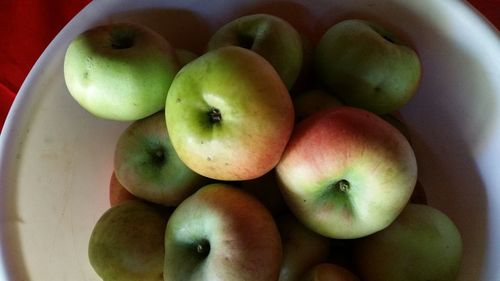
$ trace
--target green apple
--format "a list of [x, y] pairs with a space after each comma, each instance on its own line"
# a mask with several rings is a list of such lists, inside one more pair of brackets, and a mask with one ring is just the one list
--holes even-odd
[[216, 31], [208, 42], [208, 49], [211, 50], [226, 46], [237, 46], [252, 50], [265, 58], [276, 70], [289, 90], [293, 86], [298, 76], [301, 69], [303, 54], [301, 36], [290, 23], [278, 17], [267, 14], [253, 14], [238, 18], [226, 24]]
[[275, 170], [273, 170], [262, 176], [258, 178], [250, 180], [242, 181], [240, 185], [241, 189], [253, 195], [270, 211], [273, 216], [277, 216], [289, 211], [285, 203], [278, 186], [276, 179]]
[[310, 230], [298, 221], [293, 215], [288, 214], [282, 216], [277, 219], [278, 226], [281, 236], [283, 248], [283, 261], [278, 281], [293, 281], [302, 280], [301, 278], [310, 268], [319, 263], [326, 262], [330, 252], [330, 239], [320, 235]]
[[418, 55], [413, 48], [404, 43], [388, 30], [381, 26], [369, 21], [354, 19], [342, 21], [330, 27], [322, 37], [317, 46], [315, 56], [315, 67], [319, 78], [325, 85], [347, 105], [364, 108], [378, 114], [390, 113], [398, 109], [408, 102], [417, 90], [421, 76], [421, 65]]
[[198, 56], [197, 54], [189, 50], [185, 49], [176, 49], [175, 52], [178, 60], [180, 64], [180, 66], [183, 66], [187, 64], [197, 58]]
[[185, 66], [178, 72], [170, 88], [166, 102], [166, 123], [173, 147], [182, 161], [194, 171], [207, 177], [219, 180], [247, 180], [257, 178], [271, 171], [278, 162], [294, 127], [294, 114], [292, 101], [285, 86], [272, 66], [263, 58], [254, 52], [240, 47], [228, 46], [208, 52]]
[[172, 214], [166, 227], [165, 246], [164, 281], [171, 281], [181, 280], [186, 281], [204, 280], [217, 281], [277, 281], [282, 260], [282, 250], [280, 234], [271, 214], [257, 199], [245, 192], [235, 187], [224, 184], [217, 183], [203, 187], [179, 205]]
[[345, 268], [335, 264], [331, 263], [322, 263], [317, 265], [310, 269], [302, 280], [305, 281], [359, 281], [361, 280], [350, 271]]
[[113, 23], [92, 28], [78, 35], [68, 46], [64, 60], [64, 76], [66, 85], [73, 98], [85, 109], [98, 117], [115, 120], [130, 121], [141, 119], [163, 109], [167, 93], [171, 83], [179, 67], [175, 52], [167, 40], [152, 30], [142, 25], [131, 23]]
[[167, 206], [175, 206], [198, 189], [207, 183], [207, 179], [191, 170], [180, 160], [171, 144], [165, 122], [165, 113], [161, 111], [155, 114], [134, 122], [120, 135], [115, 148], [114, 163], [116, 178], [131, 194], [148, 201]]
[[296, 116], [296, 122], [300, 122], [307, 117], [321, 110], [328, 108], [341, 106], [343, 105], [341, 101], [331, 94], [319, 88], [315, 88], [303, 92], [293, 97], [294, 108]]
[[450, 218], [442, 212], [431, 206], [418, 204], [409, 204], [401, 214], [390, 226], [375, 234], [361, 239], [356, 243], [355, 258], [359, 274], [362, 279], [368, 281], [415, 281], [428, 280], [451, 281], [457, 280], [462, 254], [462, 240], [459, 230]]
[[113, 172], [110, 179], [109, 190], [109, 198], [110, 206], [112, 207], [121, 203], [122, 202], [130, 200], [136, 200], [140, 199], [138, 198], [132, 194], [120, 183], [116, 177], [116, 176], [115, 172]]
[[377, 115], [365, 110], [346, 106], [325, 109], [311, 116], [298, 124], [276, 169], [281, 190], [288, 206], [301, 222], [314, 231], [329, 238], [348, 239], [363, 237], [378, 231], [388, 226], [400, 213], [406, 205], [413, 191], [417, 177], [417, 165], [414, 152], [407, 140], [400, 132]]
[[110, 208], [99, 218], [93, 229], [89, 243], [88, 252], [91, 265], [95, 271], [104, 281], [134, 281], [138, 280], [147, 281], [157, 281], [162, 280], [165, 251], [164, 246], [164, 236], [168, 218], [168, 214], [154, 206], [140, 200], [129, 200]]

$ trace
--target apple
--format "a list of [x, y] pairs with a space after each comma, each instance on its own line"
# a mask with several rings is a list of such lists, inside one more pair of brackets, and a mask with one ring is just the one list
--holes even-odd
[[184, 201], [174, 210], [167, 224], [165, 238], [165, 248], [164, 281], [189, 280], [232, 281], [277, 281], [282, 260], [282, 247], [280, 235], [277, 226], [268, 210], [255, 198], [242, 190], [227, 184], [215, 183], [203, 187]]
[[294, 108], [296, 116], [296, 122], [300, 122], [307, 117], [326, 108], [342, 106], [343, 105], [341, 101], [331, 94], [323, 90], [324, 89], [315, 88], [303, 92], [293, 97]]
[[191, 169], [197, 173], [213, 179], [230, 181], [235, 180], [247, 180], [260, 177], [272, 170], [278, 162], [294, 127], [294, 114], [292, 101], [285, 86], [274, 69], [265, 59], [254, 52], [240, 47], [228, 46], [207, 52], [182, 68], [176, 76], [168, 93], [165, 109], [167, 126], [172, 144], [181, 160]]
[[359, 281], [361, 280], [350, 271], [343, 267], [332, 263], [322, 263], [315, 266], [308, 271], [304, 279], [300, 280], [309, 281]]
[[273, 216], [277, 216], [289, 211], [285, 203], [278, 186], [276, 179], [275, 171], [274, 169], [266, 174], [258, 178], [250, 180], [242, 181], [240, 184], [241, 189], [253, 195], [270, 211]]
[[378, 114], [383, 114], [395, 111], [408, 102], [417, 90], [421, 76], [421, 64], [418, 55], [412, 47], [402, 41], [384, 27], [370, 21], [354, 19], [348, 19], [333, 25], [326, 31], [318, 43], [315, 56], [315, 66], [318, 77], [325, 85], [347, 105], [363, 108]]
[[450, 218], [438, 209], [427, 205], [417, 204], [409, 204], [397, 219], [389, 226], [381, 231], [357, 241], [354, 253], [358, 271], [362, 280], [371, 281], [412, 281], [429, 280], [452, 281], [457, 279], [462, 253], [462, 240], [459, 230]]
[[179, 64], [174, 50], [166, 39], [154, 31], [145, 26], [134, 23], [124, 23], [120, 22], [94, 27], [78, 35], [68, 46], [64, 59], [64, 77], [67, 88], [72, 97], [85, 109], [96, 116], [107, 119], [126, 121], [131, 121], [143, 118], [163, 109], [167, 93], [171, 83], [179, 68]]
[[198, 57], [199, 56], [195, 53], [189, 50], [185, 49], [180, 49], [180, 48], [175, 50], [176, 55], [181, 67], [192, 61]]
[[109, 191], [109, 198], [110, 206], [112, 207], [121, 203], [122, 202], [130, 200], [136, 200], [140, 199], [138, 198], [132, 194], [120, 183], [116, 177], [116, 176], [115, 172], [113, 172], [110, 178]]
[[346, 106], [324, 109], [298, 124], [276, 168], [280, 189], [286, 202], [290, 209], [300, 221], [312, 230], [327, 237], [341, 239], [351, 239], [366, 236], [387, 227], [400, 213], [408, 202], [414, 188], [417, 177], [417, 165], [414, 152], [407, 140], [399, 131], [375, 114], [365, 110]]
[[164, 236], [169, 214], [146, 202], [137, 200], [129, 200], [110, 208], [99, 218], [94, 227], [89, 241], [88, 252], [90, 263], [97, 274], [104, 280], [113, 280], [134, 281], [138, 280], [149, 281], [155, 281], [162, 280], [165, 251], [164, 246]]
[[114, 164], [115, 174], [119, 182], [132, 194], [147, 201], [168, 206], [176, 206], [183, 200], [207, 183], [208, 179], [192, 171], [180, 160], [172, 146], [165, 123], [165, 113], [161, 111], [152, 115], [132, 123], [120, 136], [116, 144], [114, 158]]
[[283, 261], [278, 281], [291, 281], [302, 280], [301, 278], [310, 268], [319, 263], [326, 262], [330, 252], [331, 240], [310, 230], [301, 223], [291, 214], [287, 214], [276, 219], [281, 236], [283, 248]]
[[276, 70], [289, 90], [293, 86], [301, 70], [303, 56], [301, 35], [298, 32], [290, 23], [278, 17], [268, 14], [253, 14], [241, 17], [229, 22], [218, 29], [209, 40], [208, 45], [208, 50], [212, 50], [226, 46], [237, 46], [252, 50], [266, 59]]

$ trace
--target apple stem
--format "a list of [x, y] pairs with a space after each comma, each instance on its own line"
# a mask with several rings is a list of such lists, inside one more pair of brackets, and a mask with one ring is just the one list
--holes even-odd
[[196, 250], [198, 254], [204, 256], [204, 257], [208, 256], [208, 255], [210, 251], [210, 245], [208, 241], [206, 240], [201, 240], [196, 246]]
[[350, 187], [350, 185], [348, 181], [343, 179], [334, 184], [334, 187], [338, 190], [342, 192], [346, 192], [349, 191]]
[[215, 108], [212, 107], [209, 111], [210, 122], [211, 121], [213, 123], [218, 123], [222, 121], [222, 115], [219, 109]]

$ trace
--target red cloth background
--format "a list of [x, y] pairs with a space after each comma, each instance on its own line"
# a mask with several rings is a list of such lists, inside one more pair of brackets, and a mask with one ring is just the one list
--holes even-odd
[[[89, 0], [0, 0], [0, 36], [1, 40], [0, 47], [0, 131], [3, 126], [4, 120], [19, 88], [35, 62], [40, 55], [53, 38], [67, 22], [90, 2]], [[500, 0], [470, 0], [469, 2], [500, 30]]]

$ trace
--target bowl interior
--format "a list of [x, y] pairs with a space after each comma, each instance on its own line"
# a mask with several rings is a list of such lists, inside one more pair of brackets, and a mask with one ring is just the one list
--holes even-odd
[[500, 224], [493, 219], [500, 214], [500, 176], [495, 174], [495, 156], [499, 156], [500, 130], [499, 104], [500, 82], [500, 51], [498, 34], [465, 4], [457, 1], [360, 1], [321, 0], [311, 1], [223, 1], [154, 1], [112, 0], [93, 2], [65, 27], [43, 54], [24, 83], [6, 123], [1, 142], [0, 193], [2, 254], [6, 279], [19, 280], [99, 280], [88, 262], [87, 247], [89, 236], [96, 221], [108, 207], [108, 185], [111, 174], [115, 141], [128, 123], [109, 121], [95, 118], [81, 108], [68, 94], [62, 74], [64, 52], [69, 42], [79, 33], [97, 24], [128, 20], [146, 24], [166, 37], [174, 46], [202, 53], [209, 37], [219, 26], [241, 15], [259, 12], [271, 13], [287, 20], [315, 43], [329, 26], [342, 19], [354, 17], [377, 20], [399, 33], [413, 44], [422, 59], [423, 75], [419, 92], [401, 111], [410, 130], [419, 165], [419, 179], [427, 192], [429, 203], [448, 214], [458, 225], [464, 239], [464, 256], [459, 280], [494, 280], [500, 273], [496, 266], [500, 260], [500, 243], [493, 237], [500, 237]]

